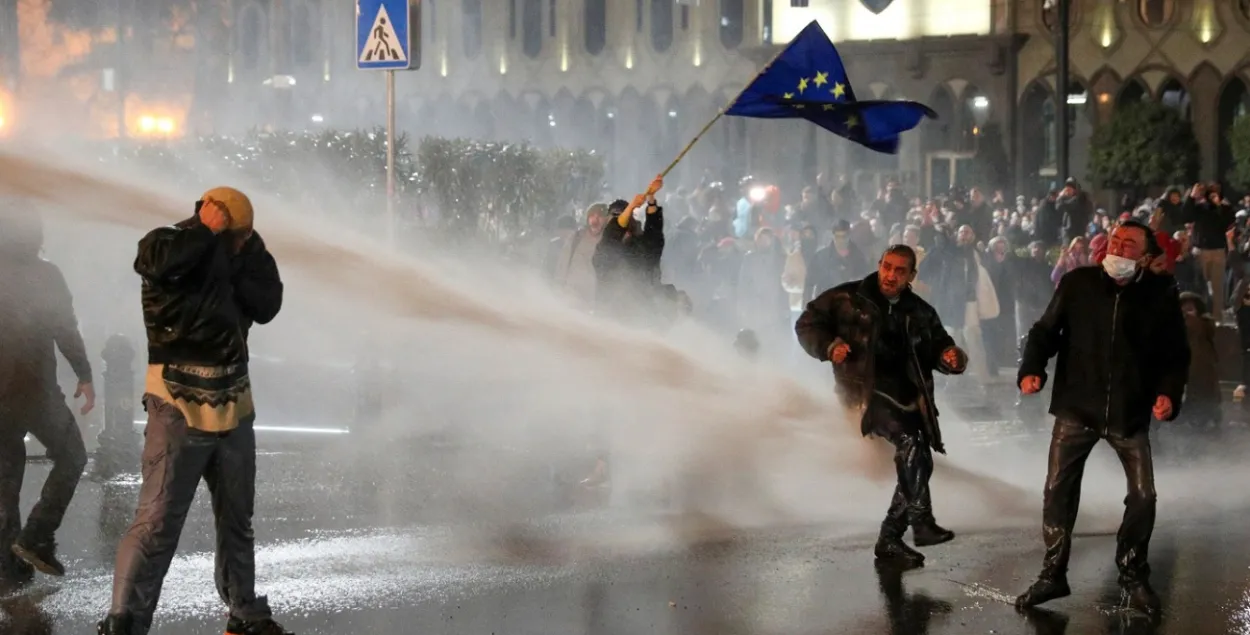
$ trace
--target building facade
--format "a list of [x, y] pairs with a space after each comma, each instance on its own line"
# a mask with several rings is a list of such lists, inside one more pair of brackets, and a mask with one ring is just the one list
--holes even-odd
[[[1070, 44], [1070, 81], [1066, 99], [1073, 116], [1072, 170], [1079, 178], [1085, 171], [1089, 136], [1096, 126], [1111, 119], [1116, 108], [1135, 100], [1154, 99], [1177, 108], [1192, 124], [1201, 149], [1203, 179], [1222, 180], [1232, 165], [1226, 133], [1234, 120], [1250, 111], [1250, 0], [1082, 0], [1074, 3]], [[1014, 154], [1018, 179], [1024, 185], [1035, 187], [1054, 180], [1054, 96], [1057, 91], [1052, 35], [1055, 17], [1042, 0], [1026, 0], [1020, 4], [1018, 31], [1026, 36], [1017, 56], [1019, 82], [1016, 94], [1020, 121]]]
[[[946, 178], [975, 150], [977, 132], [992, 124], [1007, 129], [1014, 109], [960, 107], [967, 104], [1009, 104], [1015, 94], [1015, 36], [1009, 0], [610, 0], [422, 0], [422, 68], [398, 75], [398, 126], [409, 133], [527, 141], [543, 145], [593, 148], [607, 156], [614, 185], [645, 184], [806, 24], [816, 19], [840, 47], [851, 79], [861, 97], [917, 99], [934, 106], [941, 118], [908, 135], [898, 156], [876, 155], [831, 135], [819, 134], [806, 122], [724, 119], [713, 126], [677, 169], [676, 175], [687, 184], [703, 179], [730, 180], [748, 173], [790, 186], [809, 181], [819, 172], [852, 175], [861, 187], [876, 188], [886, 175], [897, 174], [920, 189]], [[258, 80], [272, 72], [288, 72], [297, 79], [285, 106], [294, 118], [314, 117], [326, 125], [359, 125], [381, 121], [384, 110], [382, 74], [355, 70], [354, 43], [347, 28], [355, 19], [350, 3], [330, 3], [306, 13], [335, 26], [321, 29], [320, 64], [269, 63], [248, 55], [253, 75], [246, 80], [238, 67], [246, 51], [233, 47], [230, 96], [266, 101]], [[236, 8], [236, 43], [256, 40], [240, 33], [275, 33], [261, 23], [269, 11], [297, 12], [314, 0], [250, 0]], [[290, 27], [277, 36], [296, 38]]]
[[[801, 121], [723, 119], [711, 128], [675, 172], [680, 181], [732, 180], [747, 173], [788, 186], [809, 182], [820, 172], [850, 176], [861, 191], [871, 192], [889, 175], [897, 175], [916, 193], [934, 193], [978, 179], [972, 156], [993, 148], [1020, 193], [1037, 193], [1055, 179], [1054, 16], [1047, 0], [421, 0], [421, 69], [398, 74], [398, 126], [408, 134], [470, 137], [596, 149], [607, 158], [613, 185], [625, 189], [647, 183], [804, 25], [816, 19], [837, 44], [860, 97], [916, 99], [932, 106], [940, 117], [905, 135], [898, 156], [874, 154]], [[196, 3], [189, 13], [174, 1], [161, 24], [131, 11], [130, 27], [96, 24], [88, 36], [48, 31], [47, 0], [22, 0], [18, 7], [45, 7], [40, 15], [0, 14], [0, 33], [23, 33], [21, 64], [11, 41], [0, 53], [10, 85], [19, 68], [30, 74], [63, 79], [71, 65], [46, 64], [68, 42], [92, 41], [74, 61], [96, 86], [87, 100], [103, 120], [134, 119], [156, 107], [180, 112], [179, 131], [232, 133], [255, 126], [340, 128], [378, 125], [385, 117], [383, 73], [355, 70], [354, 3], [343, 0], [220, 0]], [[1084, 178], [1089, 135], [1121, 105], [1143, 97], [1172, 104], [1192, 121], [1202, 149], [1202, 176], [1211, 180], [1227, 173], [1231, 161], [1224, 131], [1250, 104], [1250, 0], [1072, 0], [1071, 81], [1066, 101], [1074, 116], [1072, 164], [1075, 177]], [[92, 117], [65, 117], [66, 99], [58, 99], [56, 125]], [[129, 106], [118, 116], [109, 114], [122, 91]], [[135, 0], [111, 0], [120, 17]]]

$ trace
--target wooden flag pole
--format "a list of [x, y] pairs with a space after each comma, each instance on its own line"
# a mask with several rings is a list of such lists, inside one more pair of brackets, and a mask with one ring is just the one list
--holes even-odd
[[660, 175], [662, 178], [667, 176], [711, 127], [725, 115], [727, 111], [758, 78], [768, 71], [778, 58], [791, 46], [787, 45], [772, 58], [763, 68], [760, 72], [744, 85], [743, 89], [728, 102], [695, 136], [679, 153]]

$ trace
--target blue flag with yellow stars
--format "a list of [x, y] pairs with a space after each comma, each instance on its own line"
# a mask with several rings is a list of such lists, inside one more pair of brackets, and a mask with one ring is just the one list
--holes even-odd
[[901, 133], [916, 127], [924, 117], [937, 118], [936, 113], [926, 105], [910, 101], [857, 101], [838, 52], [819, 24], [814, 20], [789, 44], [739, 96], [726, 111], [726, 115], [759, 118], [803, 118], [840, 136], [880, 152], [892, 154], [897, 152]]

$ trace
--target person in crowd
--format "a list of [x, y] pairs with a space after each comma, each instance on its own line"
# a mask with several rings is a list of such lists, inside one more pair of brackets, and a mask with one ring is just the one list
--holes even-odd
[[737, 315], [740, 328], [753, 330], [769, 351], [776, 352], [781, 348], [777, 343], [783, 338], [791, 319], [789, 298], [782, 284], [785, 256], [772, 230], [762, 227], [756, 233], [753, 248], [743, 256], [738, 282]]
[[888, 248], [879, 260], [878, 271], [861, 280], [852, 280], [822, 293], [808, 305], [794, 327], [801, 347], [816, 360], [832, 363], [839, 399], [848, 412], [860, 413], [861, 434], [884, 438], [893, 445], [898, 482], [875, 548], [877, 559], [896, 561], [909, 566], [923, 566], [924, 555], [903, 543], [904, 534], [910, 525], [915, 545], [924, 547], [953, 540], [954, 533], [938, 525], [933, 514], [929, 484], [933, 466], [932, 451], [944, 452], [933, 394], [933, 371], [958, 375], [966, 369], [967, 357], [945, 330], [936, 310], [909, 289], [916, 274], [914, 250], [902, 244]]
[[1025, 395], [1039, 392], [1046, 381], [1048, 360], [1057, 357], [1050, 413], [1056, 416], [1043, 502], [1043, 535], [1046, 548], [1041, 572], [1036, 582], [1016, 600], [1020, 607], [1031, 607], [1070, 595], [1067, 574], [1085, 461], [1099, 440], [1106, 440], [1117, 454], [1127, 477], [1126, 511], [1117, 538], [1116, 561], [1119, 571], [1119, 581], [1127, 606], [1156, 617], [1161, 605], [1149, 582], [1148, 548], [1155, 518], [1156, 496], [1149, 430], [1151, 417], [1169, 422], [1179, 415], [1190, 363], [1190, 350], [1177, 290], [1166, 278], [1154, 275], [1144, 268], [1153, 234], [1147, 226], [1131, 220], [1114, 228], [1102, 267], [1079, 267], [1062, 278], [1046, 311], [1029, 332], [1018, 375], [1018, 385]]
[[[78, 380], [74, 397], [85, 399], [79, 413], [86, 415], [94, 408], [92, 370], [78, 326], [71, 293], [59, 266], [39, 257], [44, 238], [42, 218], [25, 206], [0, 212], [0, 261], [5, 275], [0, 287], [0, 594], [31, 582], [34, 568], [47, 575], [62, 576], [66, 570], [58, 558], [55, 536], [71, 503], [87, 461], [83, 435], [57, 381], [57, 349], [65, 357]], [[19, 502], [26, 465], [25, 435], [29, 434], [45, 447], [52, 462], [45, 484], [23, 527]]]
[[1211, 427], [1219, 424], [1222, 419], [1221, 402], [1221, 392], [1215, 338], [1216, 326], [1201, 296], [1190, 291], [1179, 295], [1191, 354], [1188, 380], [1184, 397], [1184, 420], [1200, 427]]
[[1057, 207], [1060, 193], [1056, 190], [1052, 190], [1042, 202], [1038, 205], [1033, 230], [1034, 239], [1041, 241], [1047, 250], [1057, 245], [1070, 243], [1070, 239], [1063, 240], [1064, 219], [1063, 211]]
[[956, 237], [956, 244], [942, 256], [940, 276], [934, 286], [934, 292], [938, 300], [936, 305], [947, 326], [955, 330], [957, 334], [956, 340], [967, 353], [969, 360], [968, 371], [983, 384], [989, 374], [989, 365], [983, 338], [982, 321], [998, 317], [1001, 311], [993, 283], [983, 264], [981, 256], [976, 246], [977, 239], [971, 226], [965, 225], [959, 228]]
[[[660, 283], [660, 266], [665, 244], [662, 209], [654, 197], [662, 186], [662, 179], [657, 177], [644, 194], [622, 208], [619, 201], [609, 206], [609, 212], [614, 214], [606, 224], [591, 260], [596, 279], [596, 312], [630, 321], [647, 319], [654, 292]], [[634, 210], [645, 205], [644, 219], [635, 218]]]
[[831, 242], [816, 252], [812, 260], [806, 281], [805, 298], [814, 298], [828, 289], [861, 276], [870, 268], [860, 248], [851, 238], [851, 225], [844, 220], [839, 220], [835, 224]]
[[1088, 266], [1091, 262], [1086, 239], [1082, 236], [1071, 239], [1066, 248], [1061, 251], [1051, 273], [1052, 285], [1057, 285], [1060, 279], [1069, 272], [1081, 267]]
[[248, 335], [253, 324], [269, 324], [281, 309], [283, 288], [276, 262], [253, 227], [253, 207], [248, 197], [234, 188], [212, 188], [197, 202], [195, 215], [177, 225], [155, 229], [140, 240], [134, 266], [142, 281], [142, 305], [148, 340], [148, 368], [143, 405], [148, 414], [143, 453], [144, 471], [135, 518], [118, 547], [111, 608], [98, 627], [99, 635], [145, 635], [151, 627], [164, 578], [173, 559], [184, 523], [201, 480], [207, 481], [217, 528], [216, 582], [218, 592], [230, 615], [225, 631], [229, 635], [287, 635], [287, 630], [273, 620], [267, 598], [255, 594], [255, 545], [252, 522], [255, 497], [256, 455], [253, 396], [248, 371]]
[[1218, 184], [1197, 183], [1192, 188], [1183, 208], [1183, 215], [1186, 223], [1192, 224], [1192, 248], [1197, 250], [1196, 261], [1204, 287], [1205, 295], [1210, 299], [1211, 313], [1217, 324], [1222, 321], [1226, 304], [1225, 274], [1229, 247], [1226, 232], [1235, 223], [1235, 211], [1224, 202]]
[[593, 264], [593, 260], [609, 217], [608, 206], [598, 203], [588, 207], [584, 215], [584, 224], [562, 242], [562, 247], [554, 265], [553, 280], [556, 286], [567, 294], [578, 308], [589, 311], [595, 307], [597, 292], [597, 275]]
[[994, 287], [1000, 311], [996, 317], [985, 320], [982, 328], [990, 377], [997, 377], [999, 368], [1015, 367], [1017, 359], [1017, 326], [1016, 322], [1018, 281], [1021, 274], [1018, 256], [1011, 252], [1006, 237], [998, 236], [990, 241], [984, 267]]
[[1154, 212], [1158, 217], [1157, 226], [1152, 223], [1154, 229], [1164, 231], [1171, 234], [1184, 228], [1185, 221], [1184, 201], [1180, 187], [1169, 187], [1166, 193], [1155, 202]]
[[1056, 210], [1063, 219], [1064, 241], [1070, 243], [1073, 239], [1086, 233], [1086, 229], [1093, 217], [1094, 208], [1092, 202], [1087, 193], [1082, 190], [1079, 183], [1073, 178], [1068, 178], [1055, 201]]

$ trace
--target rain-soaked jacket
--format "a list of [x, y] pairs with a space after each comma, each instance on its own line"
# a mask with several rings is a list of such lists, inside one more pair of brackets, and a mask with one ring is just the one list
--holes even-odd
[[140, 240], [134, 269], [142, 278], [142, 302], [150, 364], [184, 364], [202, 366], [220, 366], [247, 362], [247, 335], [252, 323], [266, 324], [276, 316], [282, 304], [283, 287], [276, 264], [258, 233], [253, 233], [238, 254], [231, 255], [228, 234], [214, 235], [196, 216], [174, 226], [157, 228]]
[[[903, 312], [912, 355], [912, 363], [908, 367], [908, 378], [919, 390], [927, 440], [935, 451], [944, 452], [937, 418], [939, 414], [933, 396], [933, 372], [958, 373], [966, 366], [966, 357], [960, 352], [960, 368], [953, 371], [944, 367], [940, 360], [944, 351], [955, 346], [954, 340], [944, 328], [936, 311], [909, 288], [904, 290], [892, 307], [879, 290], [878, 274], [874, 273], [861, 281], [848, 282], [824, 292], [811, 302], [797, 321], [795, 329], [800, 344], [809, 355], [821, 361], [829, 361], [829, 348], [839, 338], [849, 346], [851, 353], [843, 363], [833, 365], [837, 393], [844, 407], [864, 412], [874, 391], [876, 347], [881, 312], [889, 310]], [[861, 420], [861, 433], [871, 435], [868, 418]]]
[[1057, 355], [1050, 414], [1074, 420], [1101, 433], [1131, 436], [1149, 425], [1154, 404], [1158, 396], [1167, 396], [1172, 402], [1172, 420], [1180, 413], [1190, 362], [1190, 350], [1176, 287], [1170, 276], [1158, 276], [1142, 269], [1134, 281], [1120, 287], [1099, 267], [1080, 267], [1063, 276], [1044, 315], [1028, 332], [1017, 383], [1029, 375], [1046, 379], [1047, 360]]
[[88, 384], [92, 378], [91, 366], [75, 317], [72, 296], [62, 273], [56, 265], [39, 257], [43, 239], [41, 222], [34, 216], [26, 217], [0, 216], [0, 317], [0, 400], [38, 395], [58, 394], [56, 349], [60, 350], [72, 368], [79, 382]]

